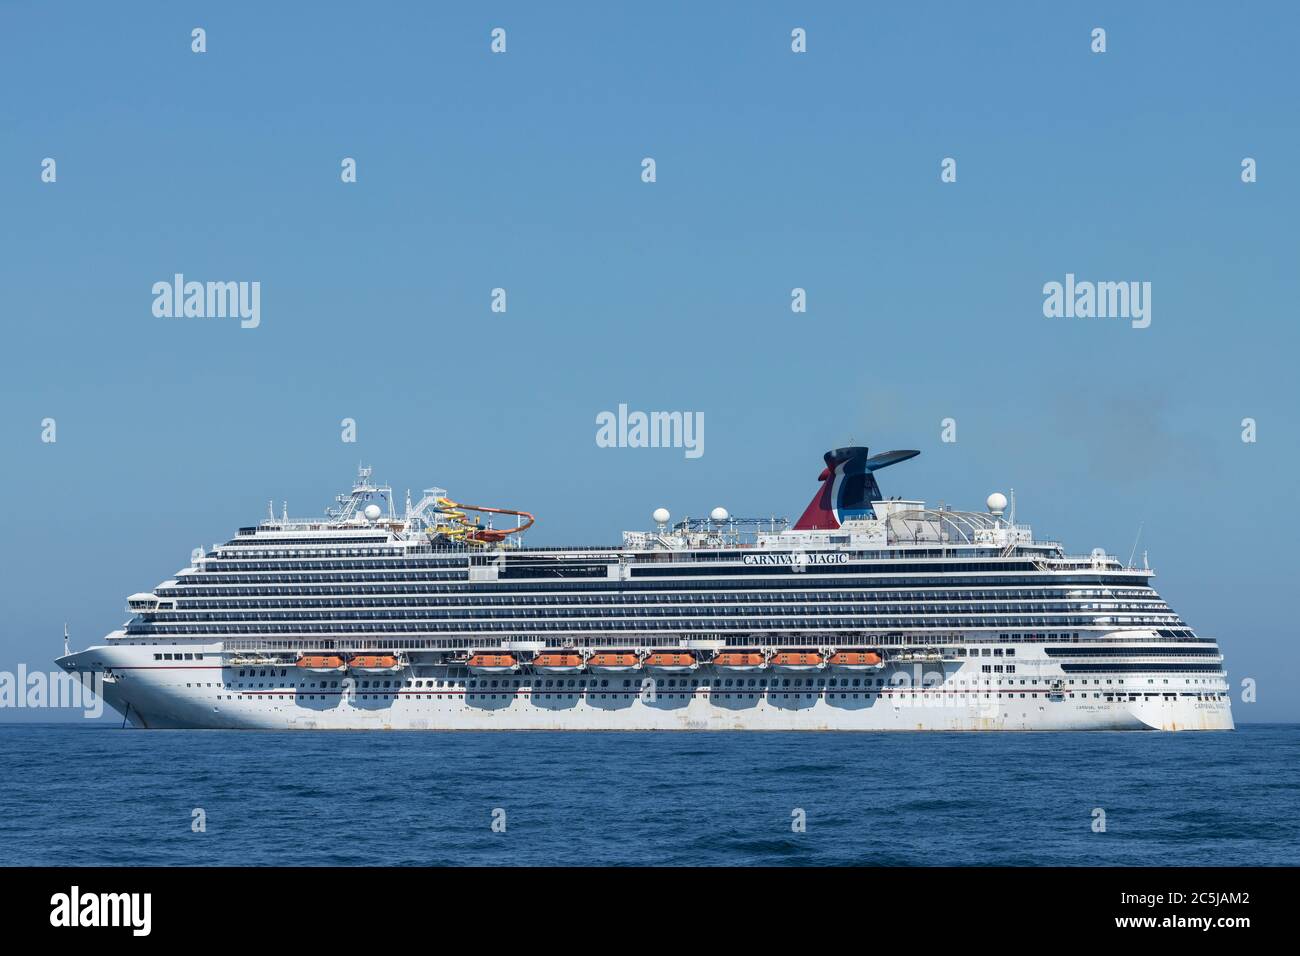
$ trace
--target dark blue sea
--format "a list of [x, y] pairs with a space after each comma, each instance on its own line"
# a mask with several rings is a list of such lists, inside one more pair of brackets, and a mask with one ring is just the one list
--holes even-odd
[[[0, 864], [563, 865], [577, 864], [706, 865], [937, 865], [941, 864], [1300, 865], [1300, 725], [1248, 725], [1232, 733], [915, 734], [749, 733], [296, 733], [122, 730], [101, 726], [0, 724]], [[806, 832], [793, 832], [796, 809], [805, 813]], [[206, 831], [193, 831], [196, 808], [202, 810]], [[1105, 832], [1094, 832], [1097, 808], [1104, 812]]]

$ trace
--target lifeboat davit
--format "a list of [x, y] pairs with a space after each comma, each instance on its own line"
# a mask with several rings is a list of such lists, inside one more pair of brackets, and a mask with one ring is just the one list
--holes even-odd
[[336, 655], [303, 655], [296, 661], [296, 666], [313, 673], [336, 673], [345, 671], [347, 666], [342, 656]]
[[544, 652], [536, 655], [532, 662], [533, 669], [539, 673], [554, 674], [568, 674], [582, 672], [584, 665], [582, 657], [578, 653], [564, 652]]
[[645, 659], [645, 666], [661, 671], [672, 673], [680, 673], [692, 671], [698, 667], [698, 663], [694, 655], [688, 652], [653, 652]]
[[640, 657], [636, 654], [631, 652], [597, 652], [588, 659], [587, 664], [590, 670], [597, 673], [622, 673], [635, 671], [640, 669], [642, 665]]
[[711, 660], [714, 667], [722, 671], [733, 672], [750, 672], [762, 670], [766, 667], [766, 660], [763, 654], [756, 652], [720, 652]]
[[350, 670], [364, 674], [390, 674], [400, 672], [403, 668], [403, 663], [397, 656], [390, 654], [368, 654], [366, 655], [353, 655], [348, 662]]
[[883, 661], [880, 655], [874, 652], [852, 651], [839, 651], [831, 656], [829, 663], [832, 668], [849, 671], [881, 670], [884, 666]]
[[481, 674], [492, 674], [513, 673], [519, 671], [519, 664], [515, 657], [509, 654], [475, 654], [469, 658], [467, 665], [472, 673]]
[[268, 666], [283, 667], [286, 662], [282, 659], [255, 654], [249, 655], [234, 655], [225, 660], [225, 666]]
[[823, 670], [826, 666], [825, 660], [821, 654], [816, 652], [778, 652], [771, 658], [771, 665], [775, 670], [792, 673], [802, 673]]

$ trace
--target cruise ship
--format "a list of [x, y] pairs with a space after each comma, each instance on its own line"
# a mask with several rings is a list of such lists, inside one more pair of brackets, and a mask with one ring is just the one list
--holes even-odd
[[476, 730], [1229, 730], [1233, 725], [1224, 660], [1214, 639], [1197, 635], [1151, 587], [1152, 571], [1098, 551], [1075, 556], [1016, 521], [1014, 495], [990, 494], [984, 511], [960, 511], [882, 495], [874, 472], [918, 455], [914, 449], [871, 455], [865, 446], [828, 451], [815, 495], [798, 520], [738, 518], [717, 507], [706, 518], [677, 520], [658, 508], [647, 530], [624, 532], [621, 546], [527, 548], [522, 542], [535, 517], [520, 510], [459, 503], [435, 487], [398, 511], [391, 489], [374, 482], [368, 468], [320, 519], [290, 519], [286, 508], [209, 550], [197, 549], [176, 576], [128, 599], [129, 620], [97, 645], [58, 659], [137, 728]]

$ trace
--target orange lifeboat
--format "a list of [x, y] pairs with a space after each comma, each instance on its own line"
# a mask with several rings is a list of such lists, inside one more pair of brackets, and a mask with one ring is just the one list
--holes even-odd
[[509, 654], [475, 654], [469, 658], [467, 665], [472, 673], [483, 674], [490, 674], [513, 673], [518, 671], [519, 665], [515, 657]]
[[712, 661], [713, 666], [721, 671], [736, 672], [751, 672], [761, 670], [767, 665], [763, 654], [752, 651], [747, 652], [723, 652], [716, 654]]
[[335, 673], [345, 671], [347, 666], [342, 657], [338, 655], [302, 655], [296, 662], [296, 666], [313, 673]]
[[388, 654], [365, 654], [361, 655], [353, 655], [349, 661], [349, 668], [354, 671], [366, 674], [389, 674], [398, 672], [403, 669], [403, 663], [396, 655]]
[[597, 673], [621, 673], [639, 670], [642, 665], [638, 655], [631, 652], [597, 652], [590, 657], [587, 663], [590, 670]]
[[881, 656], [875, 652], [855, 651], [839, 651], [832, 655], [829, 662], [833, 668], [851, 671], [879, 670], [884, 666]]
[[698, 666], [695, 656], [688, 652], [653, 652], [646, 658], [645, 666], [658, 670], [673, 673], [680, 673], [695, 670]]
[[544, 652], [536, 655], [532, 662], [534, 670], [540, 673], [557, 674], [577, 673], [583, 670], [583, 658], [578, 653], [560, 652]]
[[772, 667], [776, 670], [784, 672], [799, 673], [822, 670], [826, 665], [825, 660], [821, 654], [816, 652], [778, 652], [771, 659]]

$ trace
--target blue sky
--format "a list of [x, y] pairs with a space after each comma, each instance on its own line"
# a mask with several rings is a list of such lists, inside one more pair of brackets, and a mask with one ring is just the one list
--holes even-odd
[[[438, 483], [460, 498], [537, 512], [532, 544], [612, 542], [661, 504], [682, 516], [723, 504], [736, 514], [797, 516], [812, 493], [823, 450], [847, 443], [922, 449], [920, 457], [881, 474], [883, 491], [976, 509], [990, 491], [1016, 489], [1020, 517], [1079, 553], [1100, 545], [1127, 559], [1140, 523], [1159, 589], [1191, 625], [1223, 642], [1232, 681], [1259, 680], [1259, 703], [1233, 706], [1239, 720], [1300, 720], [1289, 504], [1296, 489], [1297, 182], [1286, 166], [1298, 153], [1294, 4], [1096, 4], [721, 4], [314, 4], [309, 14], [264, 3], [8, 4], [0, 7], [0, 272], [7, 306], [0, 383], [3, 472], [0, 669], [50, 666], [66, 619], [79, 646], [95, 642], [125, 618], [124, 597], [170, 576], [190, 554], [263, 515], [269, 498], [311, 515], [347, 488], [360, 458], [400, 490]], [[179, 271], [191, 279], [260, 281], [262, 324], [155, 318], [151, 285]], [[1152, 323], [1044, 318], [1042, 285], [1078, 277], [1152, 282]], [[619, 407], [703, 412], [706, 451], [597, 448], [595, 415]], [[489, 53], [489, 31], [506, 28], [508, 53]], [[341, 158], [357, 159], [358, 183], [340, 182]], [[808, 313], [790, 312], [791, 288], [807, 289]], [[790, 53], [794, 26], [807, 28], [808, 53]], [[1242, 157], [1257, 159], [1258, 183], [1241, 183]], [[1107, 53], [1090, 53], [1090, 30], [1107, 29]], [[942, 158], [957, 159], [957, 183], [939, 182]], [[507, 289], [508, 312], [489, 310], [492, 288]], [[208, 52], [190, 52], [193, 27], [206, 28]], [[357, 420], [357, 443], [340, 441], [342, 418]], [[40, 182], [43, 158], [57, 160], [57, 183]], [[1240, 441], [1244, 417], [1258, 421], [1258, 442]], [[957, 442], [940, 442], [941, 420], [957, 420]], [[640, 181], [645, 156], [657, 160], [657, 183]], [[41, 443], [44, 418], [57, 420], [57, 443]]]

